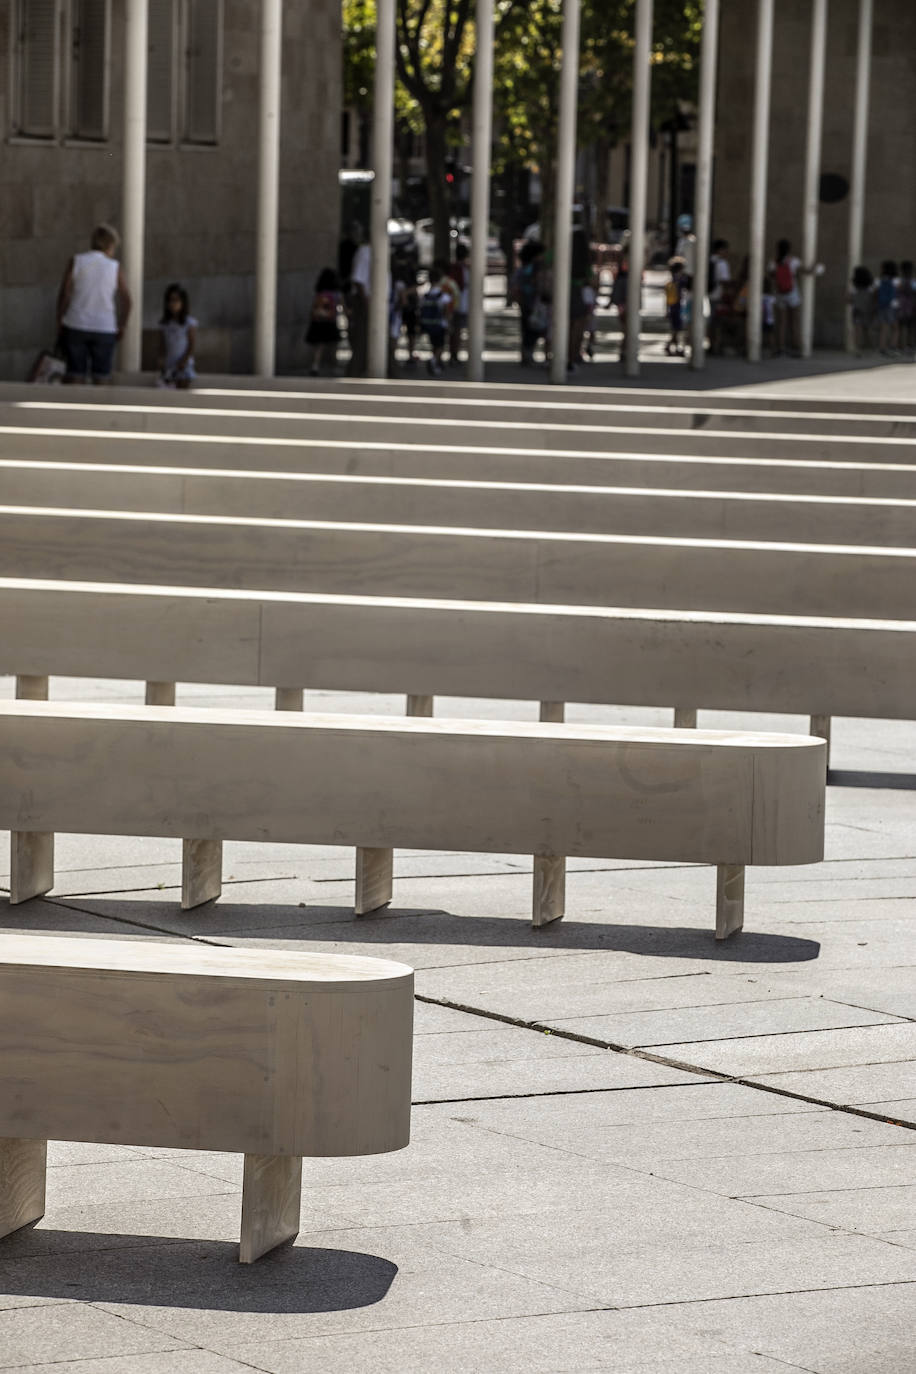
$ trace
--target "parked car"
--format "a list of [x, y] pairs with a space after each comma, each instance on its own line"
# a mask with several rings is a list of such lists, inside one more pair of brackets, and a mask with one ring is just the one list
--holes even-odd
[[[432, 265], [434, 258], [434, 228], [432, 218], [417, 220], [415, 227], [419, 265], [427, 268]], [[487, 273], [493, 275], [506, 274], [506, 257], [500, 245], [498, 232], [495, 226], [491, 223], [487, 239]], [[450, 229], [451, 257], [454, 257], [455, 247], [460, 243], [470, 249], [471, 237], [471, 220], [466, 218], [451, 218]]]

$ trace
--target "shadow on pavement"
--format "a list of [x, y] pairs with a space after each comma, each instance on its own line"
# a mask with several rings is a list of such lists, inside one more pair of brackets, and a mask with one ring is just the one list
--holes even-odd
[[828, 786], [848, 787], [880, 790], [884, 789], [895, 790], [916, 790], [916, 774], [859, 770], [841, 770], [829, 769], [827, 777]]
[[[789, 935], [748, 930], [719, 943], [713, 936], [711, 906], [708, 927], [690, 927], [577, 921], [570, 918], [533, 930], [527, 918], [492, 918], [457, 914], [440, 909], [390, 908], [356, 919], [350, 907], [213, 903], [188, 914], [165, 902], [89, 899], [95, 916], [149, 927], [151, 937], [174, 934], [203, 938], [311, 942], [322, 945], [439, 945], [563, 951], [568, 950], [623, 952], [658, 958], [677, 958], [762, 963], [792, 963], [817, 959], [821, 947], [818, 941]], [[28, 906], [17, 907], [16, 929], [28, 928]], [[45, 898], [45, 913], [49, 904], [65, 908], [68, 902]]]
[[[385, 1298], [398, 1271], [390, 1260], [361, 1252], [303, 1246], [285, 1246], [249, 1266], [238, 1264], [238, 1244], [220, 1241], [167, 1241], [159, 1237], [63, 1232], [44, 1230], [23, 1233], [4, 1241], [0, 1255], [0, 1286], [5, 1294], [46, 1299], [239, 1312], [315, 1313], [351, 1310], [376, 1304]], [[68, 1253], [48, 1253], [55, 1243], [67, 1247]], [[87, 1246], [76, 1253], [72, 1246], [82, 1238]]]

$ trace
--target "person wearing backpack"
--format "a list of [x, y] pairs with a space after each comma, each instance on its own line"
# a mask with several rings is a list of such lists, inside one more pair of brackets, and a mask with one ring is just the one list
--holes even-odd
[[879, 350], [883, 356], [892, 356], [897, 352], [898, 338], [898, 309], [897, 266], [893, 260], [887, 260], [882, 263], [881, 274], [875, 286], [875, 297], [877, 316], [879, 327]]
[[789, 351], [795, 356], [800, 354], [799, 333], [799, 320], [801, 297], [798, 281], [800, 273], [811, 270], [803, 267], [801, 259], [792, 254], [790, 241], [786, 238], [778, 240], [775, 259], [769, 265], [768, 272], [772, 279], [775, 291], [776, 345], [773, 357]]
[[452, 296], [442, 286], [443, 275], [440, 267], [436, 265], [429, 269], [429, 282], [428, 287], [420, 302], [420, 325], [422, 330], [428, 337], [433, 355], [426, 366], [430, 375], [439, 375], [443, 372], [442, 353], [447, 333]]

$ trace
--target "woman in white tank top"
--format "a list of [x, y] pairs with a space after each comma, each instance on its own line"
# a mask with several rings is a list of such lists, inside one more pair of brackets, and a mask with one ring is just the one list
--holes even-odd
[[106, 225], [99, 225], [93, 232], [90, 251], [75, 255], [68, 264], [58, 297], [58, 321], [67, 361], [67, 371], [63, 381], [70, 383], [85, 383], [89, 377], [96, 385], [108, 381], [111, 375], [114, 350], [130, 311], [131, 299], [118, 262], [115, 257], [119, 241], [116, 231]]

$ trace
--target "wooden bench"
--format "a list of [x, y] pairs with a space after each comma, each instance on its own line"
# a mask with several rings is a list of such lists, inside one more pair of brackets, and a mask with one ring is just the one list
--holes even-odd
[[833, 459], [844, 453], [853, 458], [912, 464], [916, 459], [916, 436], [824, 434], [817, 427], [813, 433], [759, 429], [692, 429], [665, 424], [662, 410], [654, 427], [636, 424], [525, 422], [503, 418], [459, 419], [439, 414], [400, 416], [353, 413], [344, 401], [341, 414], [331, 406], [308, 414], [296, 409], [262, 409], [256, 400], [247, 407], [195, 404], [174, 406], [162, 403], [74, 400], [68, 395], [60, 400], [0, 403], [0, 424], [44, 427], [53, 419], [72, 428], [143, 429], [176, 436], [195, 433], [345, 440], [357, 446], [364, 440], [434, 444], [445, 442], [561, 451], [572, 448], [608, 453], [618, 449], [647, 453], [670, 453], [673, 447], [682, 454], [754, 457], [787, 456]]
[[188, 941], [173, 944], [7, 934], [0, 955], [0, 1237], [36, 1221], [45, 1213], [46, 1156], [48, 1139], [244, 1153], [240, 1261], [248, 1263], [298, 1234], [302, 1158], [373, 1154], [401, 1149], [409, 1142], [414, 972], [401, 963], [362, 957], [206, 946]]
[[517, 724], [486, 721], [388, 720], [357, 716], [115, 707], [15, 701], [0, 703], [0, 826], [12, 832], [11, 899], [18, 902], [52, 888], [54, 831], [183, 838], [183, 905], [190, 908], [220, 895], [222, 841], [246, 840], [357, 846], [356, 909], [363, 914], [391, 901], [393, 848], [534, 854], [534, 924], [564, 915], [564, 856], [714, 864], [717, 868], [716, 936], [723, 939], [742, 926], [745, 865], [818, 863], [823, 854], [825, 745], [805, 736]]
[[587, 533], [907, 547], [916, 546], [916, 499], [819, 496], [576, 485], [454, 481], [432, 478], [270, 473], [248, 470], [28, 461], [0, 460], [0, 504], [64, 508], [340, 522], [345, 521]]
[[135, 430], [83, 429], [49, 424], [44, 427], [0, 426], [0, 444], [6, 456], [19, 459], [121, 464], [257, 469], [267, 472], [333, 473], [469, 480], [617, 486], [847, 496], [916, 496], [916, 464], [868, 462], [845, 453], [820, 461], [795, 454], [779, 458], [689, 457], [674, 443], [668, 454], [604, 453], [570, 449], [560, 454], [538, 445], [530, 448], [397, 443], [372, 441], [322, 440], [200, 434], [175, 436]]
[[421, 596], [546, 604], [622, 606], [750, 613], [911, 619], [916, 602], [916, 550], [850, 546], [806, 545], [387, 525], [255, 520], [116, 512], [81, 512], [40, 508], [0, 507], [0, 575], [386, 596]]
[[44, 700], [50, 675], [145, 680], [149, 704], [173, 704], [176, 681], [271, 687], [281, 708], [302, 709], [302, 690], [404, 693], [411, 714], [432, 714], [434, 696], [540, 701], [544, 720], [562, 719], [563, 702], [676, 708], [675, 723], [688, 725], [698, 708], [810, 715], [812, 733], [827, 738], [831, 716], [912, 719], [916, 710], [916, 622], [746, 616], [738, 614], [566, 607], [284, 593], [245, 593], [220, 590], [0, 579], [0, 672], [17, 676], [17, 696]]

